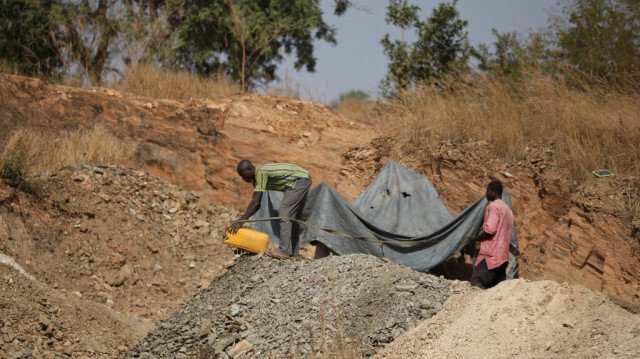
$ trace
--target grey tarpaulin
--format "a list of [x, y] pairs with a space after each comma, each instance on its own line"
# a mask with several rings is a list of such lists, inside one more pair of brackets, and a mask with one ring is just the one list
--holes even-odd
[[[427, 271], [446, 260], [466, 246], [468, 237], [481, 231], [487, 201], [483, 196], [455, 217], [448, 210], [427, 177], [394, 161], [389, 161], [374, 180], [352, 204], [324, 182], [310, 190], [308, 199], [301, 220], [318, 226], [347, 233], [354, 236], [374, 238], [383, 241], [419, 241], [411, 245], [383, 244], [342, 237], [315, 228], [301, 227], [301, 245], [318, 241], [338, 254], [364, 253], [387, 258], [392, 261], [420, 271]], [[268, 191], [263, 196], [260, 210], [253, 218], [275, 217], [282, 197], [282, 192]], [[519, 252], [515, 227], [511, 241], [509, 266], [507, 272], [508, 278], [517, 278]], [[279, 222], [275, 221], [253, 223], [252, 228], [269, 234], [272, 242], [278, 242]], [[511, 196], [505, 191], [502, 199], [511, 207]]]

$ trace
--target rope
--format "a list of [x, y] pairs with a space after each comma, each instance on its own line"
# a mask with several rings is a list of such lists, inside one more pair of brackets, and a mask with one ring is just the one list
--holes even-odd
[[338, 236], [360, 240], [379, 244], [381, 248], [385, 244], [389, 244], [403, 246], [423, 245], [430, 242], [440, 242], [436, 240], [408, 240], [404, 241], [398, 240], [383, 240], [376, 238], [361, 236], [356, 236], [340, 231], [328, 228], [323, 228], [317, 225], [303, 221], [302, 220], [290, 217], [268, 217], [270, 218], [253, 219], [243, 220], [233, 222], [236, 223], [263, 222], [275, 220], [289, 220], [310, 228], [321, 230]]

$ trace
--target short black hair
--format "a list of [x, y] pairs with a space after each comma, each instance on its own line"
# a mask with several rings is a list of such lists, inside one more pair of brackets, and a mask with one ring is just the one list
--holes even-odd
[[495, 192], [500, 196], [502, 196], [503, 190], [503, 186], [501, 182], [497, 180], [495, 181], [493, 181], [488, 184], [487, 188]]
[[237, 167], [237, 172], [239, 173], [244, 171], [253, 167], [252, 163], [248, 160], [246, 159], [242, 159], [244, 160], [239, 161]]

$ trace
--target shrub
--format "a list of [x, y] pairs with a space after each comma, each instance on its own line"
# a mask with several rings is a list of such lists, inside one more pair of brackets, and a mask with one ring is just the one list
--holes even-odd
[[4, 161], [2, 168], [0, 172], [0, 176], [9, 186], [17, 189], [23, 192], [33, 194], [38, 194], [40, 191], [40, 186], [31, 179], [28, 175], [28, 171], [24, 163], [24, 159], [19, 156], [12, 156]]

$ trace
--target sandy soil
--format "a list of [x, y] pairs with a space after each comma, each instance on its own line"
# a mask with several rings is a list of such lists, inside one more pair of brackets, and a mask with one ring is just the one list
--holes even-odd
[[551, 281], [529, 282], [521, 279], [504, 282], [488, 291], [473, 290], [451, 297], [438, 314], [402, 336], [383, 350], [376, 358], [405, 358], [414, 357], [447, 358], [634, 358], [640, 357], [640, 315], [631, 313], [612, 303], [606, 295], [578, 286], [572, 286]]

